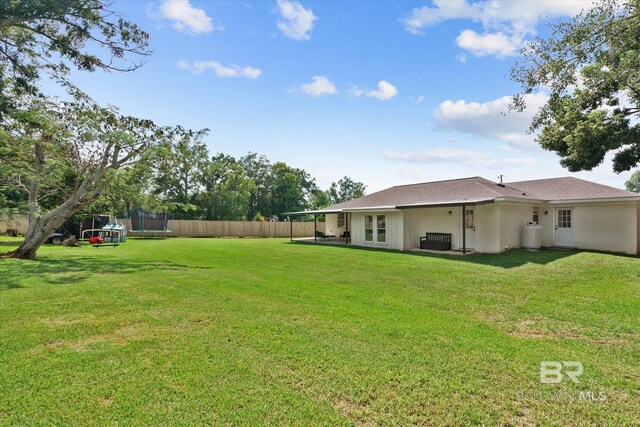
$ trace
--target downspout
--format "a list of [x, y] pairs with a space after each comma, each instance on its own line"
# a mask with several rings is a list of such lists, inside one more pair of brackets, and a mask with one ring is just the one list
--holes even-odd
[[462, 207], [462, 225], [463, 249], [463, 255], [466, 254], [466, 207], [464, 204]]

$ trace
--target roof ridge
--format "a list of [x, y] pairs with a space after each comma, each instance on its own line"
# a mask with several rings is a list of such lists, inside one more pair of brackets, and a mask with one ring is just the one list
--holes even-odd
[[[475, 177], [471, 177], [459, 179], [455, 179], [438, 181], [421, 183], [415, 185], [422, 185], [436, 183], [448, 182], [459, 181], [454, 188], [456, 188], [464, 184], [462, 181], [465, 181], [473, 179], [482, 179], [487, 180], [481, 177], [477, 176]], [[430, 193], [429, 195], [432, 196], [438, 195], [443, 193], [450, 192], [453, 188], [447, 188], [437, 192]], [[424, 195], [412, 200], [409, 203], [409, 204], [424, 198]], [[390, 188], [396, 188], [395, 186]]]
[[[442, 180], [430, 181], [426, 181], [417, 183], [409, 184], [404, 184], [396, 185], [389, 188], [392, 188], [412, 186], [439, 183], [453, 181], [460, 181], [474, 179], [485, 179], [485, 178], [478, 176], [470, 176], [472, 177], [456, 178]], [[374, 194], [376, 193], [371, 193]]]

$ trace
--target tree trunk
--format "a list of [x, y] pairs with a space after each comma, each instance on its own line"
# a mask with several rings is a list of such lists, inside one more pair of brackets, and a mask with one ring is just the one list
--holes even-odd
[[44, 244], [51, 233], [46, 233], [42, 230], [34, 232], [35, 234], [32, 233], [32, 237], [30, 238], [25, 237], [25, 240], [21, 244], [18, 249], [6, 255], [11, 258], [24, 259], [33, 259], [41, 245]]
[[76, 204], [75, 206], [67, 203], [56, 209], [54, 215], [36, 216], [30, 217], [27, 231], [24, 240], [16, 250], [3, 255], [4, 257], [20, 259], [33, 259], [37, 251], [47, 240], [55, 230], [63, 224], [82, 208], [84, 204]]

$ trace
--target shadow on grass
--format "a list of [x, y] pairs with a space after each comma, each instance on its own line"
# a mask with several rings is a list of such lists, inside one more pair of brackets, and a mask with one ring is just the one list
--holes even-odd
[[[490, 266], [507, 269], [519, 267], [528, 264], [534, 264], [545, 265], [567, 257], [569, 257], [585, 251], [573, 250], [549, 249], [543, 249], [535, 251], [516, 249], [505, 252], [494, 254], [486, 254], [472, 253], [465, 255], [442, 254], [431, 252], [407, 251], [403, 251], [379, 248], [371, 248], [358, 246], [346, 245], [317, 244], [313, 242], [299, 241], [294, 241], [293, 244], [301, 244], [321, 246], [328, 246], [347, 250], [370, 251], [396, 253], [405, 256], [412, 256], [442, 259], [459, 262], [471, 263]], [[608, 253], [609, 255], [628, 256], [624, 254], [615, 254]]]
[[162, 260], [154, 260], [150, 261], [138, 260], [108, 259], [80, 255], [67, 258], [61, 258], [39, 257], [32, 261], [28, 260], [13, 260], [4, 264], [0, 262], [0, 290], [16, 289], [24, 287], [21, 282], [35, 277], [43, 283], [56, 285], [76, 283], [88, 279], [94, 275], [111, 274], [124, 275], [150, 271], [185, 271], [197, 269], [212, 269], [216, 267], [209, 267], [185, 265]]
[[12, 247], [16, 248], [20, 245], [21, 241], [0, 241], [0, 247]]

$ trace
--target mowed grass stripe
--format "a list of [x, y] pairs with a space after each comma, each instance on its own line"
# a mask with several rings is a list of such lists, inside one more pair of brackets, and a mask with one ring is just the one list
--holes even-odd
[[[44, 247], [35, 262], [0, 260], [0, 424], [152, 423], [175, 424], [477, 424], [637, 424], [640, 376], [640, 259], [584, 252], [548, 251], [453, 257], [294, 244], [282, 239], [175, 239], [167, 241], [132, 240], [116, 249]], [[581, 384], [544, 385], [539, 382], [539, 363], [543, 360], [579, 360], [586, 366]], [[530, 397], [540, 392], [575, 393], [581, 390], [606, 393], [607, 402], [561, 402]]]

